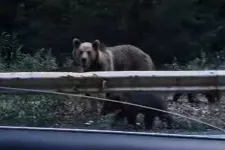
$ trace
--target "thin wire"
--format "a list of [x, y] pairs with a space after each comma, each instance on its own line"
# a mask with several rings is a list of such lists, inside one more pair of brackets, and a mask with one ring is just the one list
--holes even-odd
[[39, 93], [54, 94], [67, 96], [78, 97], [82, 97], [92, 99], [98, 100], [105, 101], [113, 102], [123, 104], [145, 108], [154, 110], [159, 111], [170, 114], [181, 117], [204, 124], [216, 129], [217, 129], [225, 133], [225, 130], [224, 130], [221, 128], [208, 123], [202, 121], [198, 119], [191, 118], [177, 113], [175, 113], [171, 111], [167, 111], [151, 107], [141, 105], [132, 103], [119, 101], [110, 99], [102, 98], [98, 97], [94, 97], [90, 96], [82, 95], [68, 93], [58, 92], [43, 90], [28, 89], [22, 88], [3, 87], [0, 87], [0, 89], [11, 90], [24, 91], [28, 91], [36, 93]]

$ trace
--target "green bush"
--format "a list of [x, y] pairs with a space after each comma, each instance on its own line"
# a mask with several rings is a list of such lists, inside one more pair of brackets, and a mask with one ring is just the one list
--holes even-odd
[[[104, 126], [104, 124], [100, 118], [100, 116], [93, 113], [93, 111], [87, 111], [88, 109], [85, 99], [75, 98], [67, 96], [51, 95], [38, 94], [34, 95], [18, 95], [16, 94], [12, 95], [0, 95], [0, 125], [15, 125], [28, 126], [61, 127], [71, 127], [76, 128], [80, 126], [83, 127], [85, 126], [85, 122], [89, 119], [98, 118], [97, 124], [94, 124], [90, 127], [95, 128], [100, 128]], [[23, 46], [18, 43], [17, 39], [13, 36], [15, 38], [8, 38], [12, 36], [5, 33], [1, 35], [0, 44], [0, 68], [1, 72], [5, 72], [36, 71], [48, 71], [57, 68], [56, 58], [52, 56], [51, 50], [39, 49], [34, 55], [26, 54], [22, 53]], [[222, 50], [221, 52], [213, 55], [202, 52], [199, 58], [196, 58], [185, 65], [180, 65], [176, 58], [175, 58], [173, 63], [169, 64], [165, 64], [165, 68], [169, 70], [192, 70], [209, 69], [214, 67], [224, 61], [225, 56]], [[7, 51], [10, 51], [12, 56], [13, 61], [7, 62]], [[179, 113], [184, 112], [184, 109], [177, 109], [171, 105], [171, 108]], [[70, 64], [71, 60], [68, 58], [64, 64], [65, 67]], [[194, 130], [194, 126], [189, 126], [189, 123], [188, 126], [182, 127], [186, 130], [190, 128]], [[198, 129], [202, 126], [196, 125]], [[109, 127], [108, 123], [105, 127]], [[179, 119], [180, 122], [184, 120]], [[184, 122], [179, 124], [185, 124]], [[211, 116], [207, 114], [206, 116]]]
[[221, 50], [221, 51], [214, 53], [206, 54], [203, 50], [200, 54], [200, 56], [194, 59], [189, 61], [187, 64], [183, 65], [180, 64], [177, 60], [177, 58], [174, 58], [173, 62], [170, 64], [165, 64], [163, 68], [163, 69], [170, 70], [204, 70], [209, 70], [216, 69], [216, 67], [225, 62], [225, 54], [224, 50]]
[[[0, 121], [2, 125], [8, 125], [43, 126], [57, 126], [63, 123], [68, 125], [68, 121], [73, 124], [80, 119], [86, 119], [85, 113], [86, 107], [84, 100], [76, 99], [65, 96], [53, 95], [46, 95], [39, 93], [41, 94], [29, 95], [15, 95], [17, 94], [9, 95], [0, 95]], [[1, 72], [20, 72], [49, 71], [58, 68], [58, 66], [56, 62], [56, 58], [52, 55], [51, 50], [47, 50], [43, 48], [37, 51], [34, 55], [26, 54], [22, 53], [23, 46], [19, 44], [17, 40], [15, 35], [11, 35], [3, 32], [0, 41], [0, 68]], [[7, 52], [10, 51], [12, 56], [13, 56], [11, 61], [7, 63]], [[67, 58], [63, 66], [67, 66], [71, 63], [71, 59]]]
[[[54, 96], [48, 96], [39, 94], [37, 95], [25, 95], [21, 96], [17, 95], [0, 95], [0, 114], [1, 112], [0, 119], [2, 124], [19, 125], [33, 125], [42, 126], [48, 124], [50, 124], [57, 119], [56, 114], [58, 108], [59, 100]], [[52, 56], [51, 50], [47, 50], [43, 49], [38, 50], [37, 53], [32, 56], [29, 54], [25, 54], [21, 52], [23, 46], [18, 44], [16, 37], [6, 33], [2, 33], [0, 41], [0, 51], [2, 55], [0, 57], [0, 68], [1, 72], [7, 72], [40, 71], [48, 71], [57, 68], [56, 58]], [[13, 57], [11, 62], [7, 65], [6, 59], [7, 55], [5, 54], [9, 51], [12, 52]]]

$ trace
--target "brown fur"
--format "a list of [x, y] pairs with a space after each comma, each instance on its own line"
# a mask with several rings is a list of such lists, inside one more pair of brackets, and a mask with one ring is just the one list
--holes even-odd
[[88, 42], [81, 43], [78, 39], [75, 38], [73, 41], [73, 46], [74, 46], [72, 54], [73, 54], [74, 60], [78, 60], [84, 70], [84, 72], [89, 71], [112, 71], [114, 70], [114, 66], [113, 57], [111, 51], [110, 51], [106, 49], [103, 49], [99, 46], [101, 46], [99, 40], [96, 40], [93, 42], [92, 43]]
[[154, 70], [155, 68], [152, 60], [150, 56], [138, 48], [134, 46], [130, 45], [120, 45], [118, 46], [108, 47], [107, 49], [111, 51], [113, 55], [114, 63], [114, 67], [116, 71], [121, 71], [138, 70], [142, 71], [149, 70]]
[[[163, 112], [153, 110], [140, 107], [123, 104], [105, 101], [102, 109], [101, 112], [102, 116], [116, 111], [119, 110], [119, 111], [115, 116], [113, 124], [111, 124], [112, 128], [115, 124], [115, 123], [121, 119], [126, 118], [129, 125], [135, 126], [136, 124], [136, 118], [139, 113], [142, 113], [144, 116], [145, 128], [148, 129], [152, 129], [154, 120], [155, 117], [159, 117], [162, 121], [164, 120], [166, 121], [169, 128], [172, 127], [172, 119], [171, 115]], [[146, 92], [126, 92], [122, 93], [118, 93], [106, 94], [107, 98], [119, 101], [123, 101], [144, 106], [150, 107], [166, 111], [168, 110], [168, 106], [166, 100], [164, 99], [159, 95], [154, 94]]]
[[[130, 45], [122, 45], [110, 47], [106, 47], [102, 42], [101, 44], [99, 40], [95, 40], [95, 41], [91, 43], [89, 42], [85, 42], [81, 43], [79, 39], [75, 38], [73, 40], [73, 50], [72, 55], [73, 53], [74, 60], [79, 62], [83, 68], [84, 73], [85, 72], [90, 71], [123, 71], [138, 70], [142, 71], [147, 70], [153, 70], [155, 69], [154, 64], [150, 56], [138, 48], [134, 46]], [[86, 59], [85, 63], [84, 61], [83, 63], [82, 59]], [[89, 95], [91, 94], [86, 94]]]
[[[216, 92], [211, 91], [213, 92], [202, 92], [203, 96], [204, 94], [207, 99], [209, 103], [215, 103], [219, 101], [220, 97], [221, 96], [217, 93], [219, 92], [214, 91]], [[194, 97], [198, 96], [197, 95], [193, 93], [187, 93], [188, 98], [188, 102], [190, 103], [194, 103], [194, 102], [198, 103], [201, 101], [199, 100], [194, 100]], [[173, 101], [177, 102], [180, 97], [183, 93], [179, 92], [179, 93], [174, 94], [173, 99]]]
[[[148, 70], [153, 70], [155, 69], [154, 64], [150, 56], [138, 48], [134, 46], [130, 45], [122, 45], [110, 47], [106, 47], [102, 42], [101, 44], [99, 40], [95, 40], [93, 43], [87, 42], [81, 43], [76, 37], [73, 41], [73, 47], [74, 45], [73, 52], [74, 59], [78, 59], [84, 68], [84, 71], [112, 71], [112, 70], [116, 71], [143, 70], [141, 71]], [[82, 58], [87, 59], [87, 63], [82, 63]]]

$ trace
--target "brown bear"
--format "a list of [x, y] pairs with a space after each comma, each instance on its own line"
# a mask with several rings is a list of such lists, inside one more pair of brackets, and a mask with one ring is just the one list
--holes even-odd
[[138, 48], [134, 46], [130, 45], [120, 45], [111, 47], [107, 47], [102, 43], [98, 40], [93, 41], [92, 43], [88, 42], [85, 42], [81, 43], [79, 39], [75, 38], [73, 40], [73, 50], [72, 54], [75, 60], [79, 60], [79, 61], [85, 72], [88, 71], [119, 71], [144, 70], [154, 70], [154, 65], [152, 60], [150, 56]]
[[[79, 39], [75, 38], [74, 38], [72, 44], [73, 42], [73, 49], [72, 53], [74, 60], [78, 61], [79, 63], [82, 67], [84, 72], [91, 71], [119, 71], [144, 70], [152, 70], [154, 69], [154, 65], [152, 60], [150, 56], [138, 48], [134, 46], [130, 45], [122, 45], [110, 47], [107, 47], [102, 43], [98, 40], [93, 41], [92, 43], [88, 42], [85, 42], [81, 43]], [[84, 95], [90, 96], [90, 94], [86, 94]]]
[[[125, 118], [127, 119], [129, 125], [136, 126], [136, 118], [139, 113], [142, 113], [144, 116], [145, 129], [152, 129], [154, 120], [155, 117], [159, 117], [161, 121], [166, 121], [168, 128], [172, 128], [172, 118], [170, 114], [159, 111], [154, 110], [140, 107], [112, 102], [104, 102], [104, 103], [103, 107], [101, 111], [101, 115], [107, 115], [105, 114], [116, 112], [114, 111], [119, 110], [119, 112], [115, 115], [114, 122], [110, 125], [113, 127], [118, 120]], [[150, 92], [126, 92], [122, 93], [113, 93], [107, 94], [106, 98], [121, 101], [126, 101], [132, 103], [150, 107], [166, 111], [168, 108], [166, 100], [161, 98], [159, 95], [148, 93]]]

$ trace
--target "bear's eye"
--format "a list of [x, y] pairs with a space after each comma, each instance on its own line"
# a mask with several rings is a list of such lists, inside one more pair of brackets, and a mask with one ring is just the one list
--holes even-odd
[[81, 51], [80, 50], [79, 55], [82, 55], [83, 52]]
[[89, 56], [91, 53], [91, 51], [86, 52], [88, 53]]

